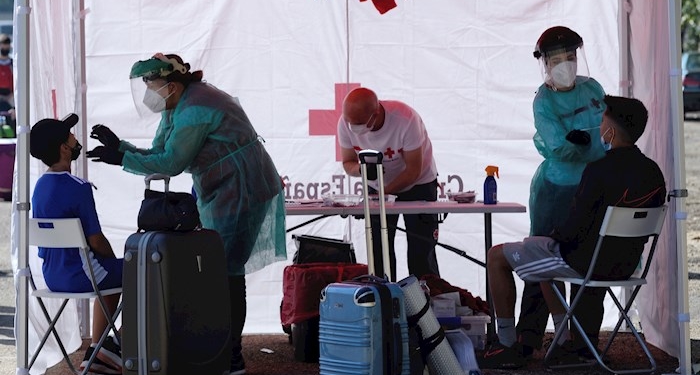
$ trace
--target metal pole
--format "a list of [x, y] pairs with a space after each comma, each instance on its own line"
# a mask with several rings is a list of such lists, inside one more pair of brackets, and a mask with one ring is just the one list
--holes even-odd
[[29, 15], [31, 11], [28, 0], [15, 0], [14, 27], [15, 41], [15, 94], [14, 92], [17, 129], [16, 162], [17, 170], [15, 186], [18, 190], [14, 194], [17, 200], [13, 202], [16, 212], [12, 218], [17, 220], [12, 225], [14, 231], [17, 249], [18, 268], [16, 277], [17, 289], [15, 322], [16, 340], [17, 374], [28, 374], [28, 296], [29, 290], [28, 223], [28, 218], [30, 206], [29, 197], [29, 104], [30, 50]]
[[[73, 2], [73, 18], [75, 34], [77, 37], [74, 54], [75, 58], [75, 73], [78, 84], [76, 92], [76, 106], [75, 110], [79, 115], [80, 120], [75, 130], [77, 139], [85, 146], [88, 142], [86, 120], [87, 113], [86, 106], [86, 91], [87, 87], [86, 78], [85, 27], [85, 19], [86, 13], [84, 7], [84, 0], [77, 0]], [[82, 339], [91, 337], [91, 331], [90, 316], [91, 312], [89, 299], [79, 301], [80, 325], [80, 331]], [[83, 153], [77, 161], [77, 167], [76, 175], [89, 181], [88, 176], [87, 161]]]
[[668, 39], [669, 73], [670, 117], [669, 121], [672, 128], [673, 174], [669, 195], [672, 199], [671, 203], [675, 217], [677, 266], [678, 271], [677, 300], [678, 298], [677, 315], [679, 327], [680, 352], [679, 367], [680, 374], [692, 374], [690, 348], [690, 334], [689, 325], [690, 321], [688, 295], [687, 239], [686, 224], [687, 213], [684, 198], [688, 195], [685, 178], [685, 166], [684, 131], [682, 118], [683, 110], [681, 74], [681, 42], [680, 38], [681, 0], [668, 0]]

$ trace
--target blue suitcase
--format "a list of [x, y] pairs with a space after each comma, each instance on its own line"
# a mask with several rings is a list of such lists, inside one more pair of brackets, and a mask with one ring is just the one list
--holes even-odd
[[[403, 291], [397, 283], [387, 281], [392, 279], [389, 265], [387, 232], [383, 185], [382, 153], [374, 150], [363, 150], [358, 153], [362, 171], [364, 194], [365, 222], [369, 271], [370, 275], [358, 277], [350, 281], [329, 284], [321, 291], [319, 333], [320, 375], [410, 375], [409, 338]], [[378, 179], [378, 187], [384, 270], [380, 270], [385, 278], [375, 276], [371, 236], [369, 200], [367, 179]], [[376, 166], [376, 174], [368, 168], [368, 164]]]
[[321, 293], [319, 330], [320, 368], [320, 375], [408, 375], [410, 368], [408, 348], [408, 326], [406, 318], [403, 293], [398, 284], [388, 282], [383, 279], [366, 279], [362, 281], [352, 281], [330, 284]]

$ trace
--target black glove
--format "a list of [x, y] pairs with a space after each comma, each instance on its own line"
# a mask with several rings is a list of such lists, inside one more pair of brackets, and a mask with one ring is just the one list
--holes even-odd
[[87, 158], [91, 159], [95, 162], [103, 162], [108, 164], [117, 165], [122, 165], [124, 154], [116, 149], [103, 146], [98, 146], [91, 150], [86, 153]]
[[575, 129], [569, 132], [566, 136], [566, 140], [574, 144], [579, 145], [588, 145], [591, 141], [589, 133], [587, 132]]
[[108, 127], [101, 124], [93, 125], [90, 136], [91, 138], [99, 140], [102, 144], [109, 148], [117, 149], [119, 148], [120, 140]]

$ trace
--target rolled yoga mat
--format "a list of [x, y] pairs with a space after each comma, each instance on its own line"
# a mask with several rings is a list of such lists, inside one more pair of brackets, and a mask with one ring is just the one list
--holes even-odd
[[406, 314], [409, 320], [409, 326], [411, 326], [413, 320], [418, 319], [416, 324], [422, 337], [422, 343], [427, 341], [427, 345], [421, 344], [421, 351], [428, 351], [427, 355], [424, 354], [431, 375], [448, 375], [465, 374], [444, 333], [431, 308], [424, 292], [415, 276], [410, 276], [398, 282], [404, 294]]

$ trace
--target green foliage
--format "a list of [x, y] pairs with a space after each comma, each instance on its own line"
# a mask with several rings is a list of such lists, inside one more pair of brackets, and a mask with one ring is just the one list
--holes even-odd
[[698, 51], [700, 46], [700, 0], [682, 0], [681, 17], [681, 46], [683, 51]]

